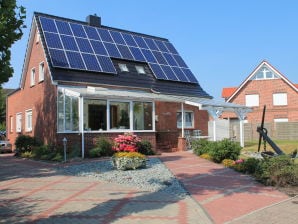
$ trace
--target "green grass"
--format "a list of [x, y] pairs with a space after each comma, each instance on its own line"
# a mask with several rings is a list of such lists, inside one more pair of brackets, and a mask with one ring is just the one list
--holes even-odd
[[[274, 140], [274, 143], [286, 154], [290, 154], [296, 149], [298, 149], [298, 140], [294, 141], [286, 140]], [[253, 141], [255, 142], [247, 142], [246, 141], [245, 146], [242, 150], [242, 152], [257, 152], [258, 150], [258, 141]], [[266, 144], [266, 151], [274, 151], [271, 146], [267, 143]], [[260, 152], [264, 151], [264, 145], [262, 140], [262, 142], [260, 150]], [[295, 161], [296, 165], [298, 162], [298, 158], [296, 158]], [[241, 157], [245, 157], [242, 153]]]
[[[288, 154], [292, 153], [295, 149], [298, 149], [298, 140], [294, 141], [286, 140], [274, 140], [275, 144], [285, 153]], [[255, 142], [246, 142], [245, 145], [245, 147], [241, 150], [246, 151], [257, 152], [258, 148], [258, 141], [253, 141]], [[266, 150], [269, 151], [274, 151], [268, 143], [266, 145]], [[263, 140], [262, 142], [260, 151], [264, 151], [264, 149]]]

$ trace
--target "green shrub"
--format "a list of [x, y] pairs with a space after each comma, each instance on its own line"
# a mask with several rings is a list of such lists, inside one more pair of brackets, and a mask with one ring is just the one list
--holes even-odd
[[277, 156], [275, 157], [262, 160], [257, 167], [255, 174], [255, 177], [260, 181], [267, 185], [280, 186], [292, 185], [297, 186], [298, 184], [298, 165], [293, 163], [295, 162], [294, 161], [286, 155], [281, 155], [283, 156]]
[[41, 142], [34, 137], [33, 137], [26, 135], [20, 135], [16, 138], [15, 145], [17, 150], [21, 152], [27, 151], [31, 151], [32, 147], [35, 146], [40, 146], [41, 144]]
[[50, 151], [48, 147], [49, 146], [43, 145], [39, 146], [36, 146], [32, 147], [32, 152], [34, 152], [35, 156], [35, 158], [40, 159], [46, 155], [50, 154]]
[[207, 153], [203, 153], [205, 154], [201, 154], [199, 157], [204, 159], [212, 161], [212, 157]]
[[57, 152], [58, 153], [55, 153], [54, 157], [52, 157], [51, 161], [52, 159], [52, 161], [61, 162], [65, 159], [64, 158], [61, 153]]
[[223, 139], [225, 140], [219, 141], [210, 148], [210, 152], [208, 152], [211, 156], [215, 162], [219, 163], [224, 159], [229, 159], [236, 160], [239, 156], [240, 155], [241, 147], [238, 142], [234, 142], [228, 139]]
[[113, 155], [112, 159], [114, 167], [119, 170], [128, 170], [132, 169], [145, 168], [146, 166], [146, 159], [145, 155], [142, 154], [137, 152], [118, 152]]
[[105, 138], [99, 137], [101, 138], [98, 138], [96, 143], [96, 147], [90, 150], [89, 152], [89, 156], [92, 157], [110, 156], [111, 156], [115, 153], [114, 152], [112, 149], [112, 145], [110, 141]]
[[81, 154], [81, 150], [79, 146], [77, 145], [73, 145], [70, 150], [68, 157], [71, 158], [75, 158], [80, 156]]
[[192, 141], [192, 148], [194, 153], [199, 156], [200, 155], [204, 154], [209, 152], [211, 147], [212, 147], [212, 144], [216, 142], [209, 142], [208, 140], [204, 139], [199, 139], [197, 140]]
[[145, 140], [138, 142], [137, 143], [138, 152], [139, 152], [145, 155], [153, 155], [155, 154], [153, 150], [152, 151], [152, 146], [150, 142]]
[[258, 167], [261, 161], [261, 160], [254, 158], [249, 158], [243, 162], [244, 170], [245, 173], [249, 174], [253, 174], [257, 171], [256, 170]]
[[26, 158], [33, 158], [34, 156], [34, 154], [30, 151], [26, 151], [22, 153], [21, 152], [21, 157]]

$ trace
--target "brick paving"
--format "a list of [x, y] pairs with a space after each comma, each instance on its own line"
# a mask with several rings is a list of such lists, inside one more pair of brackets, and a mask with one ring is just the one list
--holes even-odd
[[0, 223], [53, 223], [57, 224], [62, 223], [98, 223], [135, 224], [140, 223], [145, 224], [162, 223], [160, 224], [213, 223], [204, 211], [190, 196], [182, 199], [163, 192], [148, 192], [139, 190], [135, 188], [97, 180], [93, 178], [70, 176], [62, 175], [56, 172], [52, 165], [44, 163], [21, 159], [17, 159], [10, 155], [0, 155]]
[[292, 224], [297, 223], [298, 217], [298, 199], [289, 200], [289, 197], [283, 193], [278, 191], [271, 187], [267, 187], [255, 181], [252, 177], [238, 173], [231, 169], [223, 167], [221, 164], [216, 164], [198, 157], [188, 151], [182, 152], [163, 154], [160, 158], [172, 172], [183, 184], [186, 189], [197, 202], [203, 206], [215, 223], [283, 223]]
[[97, 180], [93, 178], [62, 175], [52, 168], [58, 165], [15, 158], [11, 155], [0, 155], [0, 223], [81, 223], [86, 224], [90, 223], [143, 224], [188, 224], [227, 223], [235, 224], [246, 223], [285, 223], [294, 224], [298, 218], [298, 198], [289, 198], [284, 194], [270, 187], [266, 187], [256, 182], [249, 176], [240, 174], [222, 166], [200, 158], [188, 152], [165, 153], [159, 157], [174, 175], [178, 178], [188, 191], [191, 197], [179, 198], [164, 192], [146, 192], [135, 188], [113, 183]]

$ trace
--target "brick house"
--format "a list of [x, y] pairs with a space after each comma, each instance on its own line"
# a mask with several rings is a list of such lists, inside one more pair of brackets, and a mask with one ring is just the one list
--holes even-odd
[[102, 25], [100, 16], [87, 16], [87, 23], [40, 13], [34, 13], [19, 89], [9, 95], [7, 101], [7, 136], [10, 142], [14, 143], [18, 135], [25, 134], [37, 137], [46, 144], [62, 145], [62, 138], [67, 137], [69, 147], [76, 145], [82, 149], [82, 156], [89, 149], [93, 147], [97, 137], [102, 136], [113, 138], [122, 132], [133, 132], [139, 135], [142, 139], [150, 141], [155, 149], [163, 147], [168, 149], [177, 147], [178, 137], [184, 133], [184, 129], [194, 130], [199, 128], [206, 136], [208, 131], [208, 112], [202, 109], [205, 104], [209, 107], [218, 105], [201, 87], [196, 79], [174, 47], [167, 39], [109, 27]]
[[[247, 115], [245, 122], [249, 124], [254, 124], [256, 125], [261, 123], [262, 114], [264, 105], [266, 105], [266, 110], [265, 123], [272, 125], [283, 122], [298, 122], [298, 85], [294, 84], [268, 62], [263, 60], [238, 87], [227, 87], [222, 89], [222, 96], [226, 102], [242, 104], [252, 108], [252, 112]], [[223, 117], [232, 119], [235, 119], [235, 115], [224, 113]]]

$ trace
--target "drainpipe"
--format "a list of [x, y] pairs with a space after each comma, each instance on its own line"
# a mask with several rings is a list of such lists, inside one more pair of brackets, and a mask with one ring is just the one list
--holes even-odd
[[181, 108], [182, 120], [182, 124], [181, 126], [182, 130], [182, 134], [181, 132], [182, 136], [180, 137], [184, 138], [185, 134], [184, 133], [184, 103], [181, 103]]
[[83, 97], [80, 97], [80, 106], [79, 104], [80, 112], [80, 117], [81, 125], [80, 123], [81, 131], [81, 146], [82, 152], [81, 150], [82, 156], [83, 160], [84, 159], [85, 149], [84, 134], [84, 101]]

